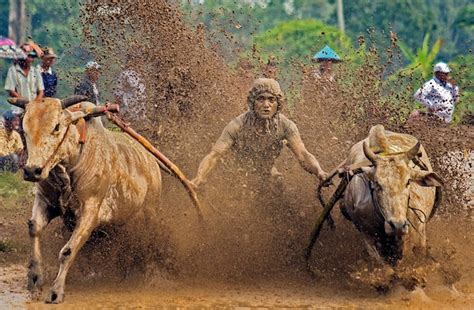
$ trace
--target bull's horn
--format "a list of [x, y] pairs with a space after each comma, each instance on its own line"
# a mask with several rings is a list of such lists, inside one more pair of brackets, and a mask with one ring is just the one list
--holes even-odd
[[88, 97], [80, 95], [74, 95], [62, 100], [61, 99], [62, 108], [64, 109], [69, 107], [80, 102], [85, 101], [89, 98]]
[[410, 150], [405, 153], [408, 159], [408, 161], [412, 160], [418, 153], [421, 145], [419, 141], [418, 141], [415, 146], [410, 149]]
[[368, 144], [365, 140], [363, 143], [363, 148], [364, 154], [374, 165], [378, 158], [378, 155], [377, 155], [373, 152], [372, 151], [368, 145]]
[[7, 101], [11, 104], [20, 108], [25, 109], [25, 106], [30, 102], [27, 99], [23, 98], [8, 98]]

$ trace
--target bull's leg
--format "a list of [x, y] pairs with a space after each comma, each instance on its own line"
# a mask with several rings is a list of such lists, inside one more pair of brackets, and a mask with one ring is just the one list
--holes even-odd
[[27, 276], [28, 281], [27, 286], [33, 297], [38, 297], [39, 292], [42, 290], [43, 281], [42, 268], [42, 257], [40, 239], [42, 232], [51, 220], [60, 214], [54, 207], [48, 207], [48, 205], [41, 197], [39, 193], [36, 193], [35, 199], [32, 211], [32, 216], [28, 222], [29, 233], [31, 242], [31, 252]]
[[68, 271], [72, 264], [77, 254], [81, 248], [89, 238], [92, 232], [98, 226], [98, 203], [88, 203], [86, 202], [82, 210], [83, 212], [75, 228], [71, 237], [64, 247], [61, 249], [59, 257], [60, 266], [59, 271], [51, 289], [46, 299], [46, 303], [60, 303], [63, 301], [64, 297], [65, 282]]

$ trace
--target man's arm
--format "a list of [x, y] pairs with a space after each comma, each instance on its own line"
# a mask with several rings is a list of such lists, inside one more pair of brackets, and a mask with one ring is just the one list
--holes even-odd
[[234, 138], [236, 134], [240, 129], [239, 123], [234, 119], [224, 129], [221, 135], [213, 147], [210, 153], [207, 154], [201, 161], [195, 178], [191, 181], [192, 185], [196, 188], [201, 184], [206, 182], [207, 177], [210, 172], [215, 166], [218, 160], [231, 148], [234, 143]]
[[291, 136], [288, 140], [288, 146], [292, 151], [298, 160], [301, 166], [308, 172], [317, 176], [320, 180], [324, 180], [327, 176], [327, 174], [320, 166], [314, 155], [311, 154], [306, 148], [299, 134], [300, 133], [296, 133]]
[[39, 90], [37, 93], [37, 96], [35, 97], [35, 101], [40, 101], [42, 100], [44, 96], [44, 92], [43, 90]]
[[10, 97], [15, 97], [13, 98], [18, 97], [19, 99], [20, 95], [18, 92], [17, 92], [13, 90], [9, 90], [8, 92]]
[[44, 95], [44, 91], [45, 89], [43, 80], [40, 72], [36, 67], [37, 87], [37, 95], [35, 99], [37, 101], [39, 101], [43, 99]]
[[194, 187], [196, 188], [200, 186], [201, 184], [206, 182], [207, 178], [207, 177], [210, 172], [215, 166], [218, 160], [221, 158], [222, 154], [213, 150], [205, 156], [200, 163], [199, 166], [196, 176], [191, 182]]
[[5, 82], [5, 86], [4, 88], [8, 93], [10, 97], [21, 97], [19, 93], [16, 90], [16, 85], [14, 77], [15, 72], [13, 71], [15, 70], [14, 67], [10, 67], [7, 73], [7, 76]]
[[454, 84], [453, 96], [454, 100], [454, 104], [457, 104], [458, 103], [460, 98], [459, 87], [455, 85]]

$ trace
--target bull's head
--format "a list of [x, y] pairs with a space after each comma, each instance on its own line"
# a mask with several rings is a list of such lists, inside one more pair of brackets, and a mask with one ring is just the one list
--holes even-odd
[[23, 127], [28, 153], [28, 159], [24, 169], [24, 179], [28, 181], [37, 182], [47, 178], [51, 169], [67, 157], [68, 153], [78, 146], [78, 136], [77, 131], [70, 130], [70, 125], [80, 118], [86, 115], [82, 112], [71, 112], [66, 109], [67, 107], [87, 99], [82, 96], [74, 96], [64, 100], [46, 98], [41, 101], [33, 101], [29, 103], [23, 99], [9, 99], [9, 103], [25, 109], [25, 114], [23, 120]]
[[408, 233], [409, 227], [409, 223], [407, 219], [407, 213], [409, 205], [409, 200], [411, 181], [423, 186], [442, 186], [442, 181], [434, 172], [424, 171], [412, 168], [409, 165], [410, 161], [418, 154], [420, 147], [419, 142], [411, 149], [407, 152], [395, 155], [389, 155], [383, 156], [375, 154], [364, 140], [363, 149], [365, 156], [372, 162], [373, 167], [366, 170], [366, 174], [370, 180], [373, 192], [374, 207], [379, 208], [385, 221], [384, 226], [385, 232], [389, 235], [403, 235]]

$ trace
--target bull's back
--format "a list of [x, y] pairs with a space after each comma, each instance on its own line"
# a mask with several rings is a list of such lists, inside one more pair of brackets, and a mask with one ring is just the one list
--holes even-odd
[[[369, 160], [364, 156], [363, 146], [363, 142], [369, 143], [370, 148], [375, 151], [384, 153], [388, 154], [393, 153], [397, 153], [406, 152], [416, 145], [418, 139], [412, 135], [400, 133], [393, 132], [385, 130], [384, 133], [388, 143], [385, 148], [380, 145], [377, 140], [370, 137], [365, 138], [357, 143], [350, 149], [348, 158], [347, 159], [347, 164], [353, 164]], [[421, 160], [428, 166], [428, 170], [432, 172], [432, 168], [430, 163], [429, 158], [423, 146], [421, 144], [420, 148], [421, 156]]]
[[[92, 195], [96, 195], [101, 202], [99, 213], [99, 218], [102, 223], [126, 221], [139, 213], [147, 212], [157, 208], [161, 192], [161, 175], [159, 166], [155, 158], [139, 143], [123, 133], [111, 132], [100, 126], [96, 127], [91, 126], [88, 138], [87, 155], [90, 160], [96, 160], [98, 165], [88, 168], [93, 171], [86, 171], [84, 178], [88, 175], [92, 182], [87, 182]], [[89, 195], [83, 191], [82, 195]]]

